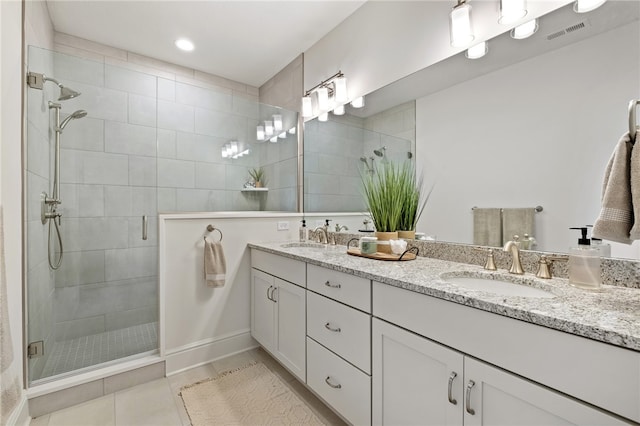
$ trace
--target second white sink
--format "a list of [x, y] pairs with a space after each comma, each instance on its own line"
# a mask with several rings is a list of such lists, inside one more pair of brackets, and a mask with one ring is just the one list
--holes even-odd
[[552, 298], [556, 296], [553, 293], [534, 287], [525, 284], [521, 284], [505, 280], [480, 277], [462, 276], [448, 276], [444, 273], [442, 277], [446, 282], [468, 290], [482, 291], [503, 296], [536, 297], [534, 298]]

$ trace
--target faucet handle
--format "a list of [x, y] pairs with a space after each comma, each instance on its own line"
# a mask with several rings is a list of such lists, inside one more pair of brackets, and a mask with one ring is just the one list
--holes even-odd
[[568, 256], [555, 256], [541, 255], [538, 265], [538, 270], [536, 273], [536, 277], [544, 279], [552, 279], [551, 266], [552, 261], [568, 261]]
[[485, 270], [496, 271], [497, 269], [495, 262], [494, 254], [494, 250], [492, 249], [487, 249], [479, 247], [474, 247], [475, 250], [483, 251], [487, 251], [487, 256], [486, 261], [484, 267]]

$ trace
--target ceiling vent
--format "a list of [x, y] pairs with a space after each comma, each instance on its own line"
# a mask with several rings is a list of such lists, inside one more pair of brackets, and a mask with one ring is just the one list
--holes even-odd
[[582, 29], [588, 27], [588, 21], [583, 21], [576, 24], [569, 26], [565, 28], [551, 33], [546, 36], [547, 40], [552, 40], [565, 35]]

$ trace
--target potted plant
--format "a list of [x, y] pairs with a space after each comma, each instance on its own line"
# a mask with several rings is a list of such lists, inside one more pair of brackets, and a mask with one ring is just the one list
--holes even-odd
[[403, 200], [401, 204], [403, 206], [398, 227], [399, 238], [411, 239], [415, 239], [415, 231], [418, 219], [422, 213], [430, 195], [431, 191], [423, 198], [421, 196], [423, 184], [423, 176], [417, 177], [413, 163], [409, 162], [405, 162], [399, 169], [399, 177], [398, 179]]
[[250, 176], [253, 180], [256, 188], [261, 188], [266, 182], [264, 174], [264, 171], [262, 167], [257, 167], [259, 168], [251, 168], [248, 172]]
[[[404, 194], [402, 193], [401, 168], [392, 162], [387, 162], [376, 168], [375, 173], [366, 173], [362, 175], [363, 187], [363, 193], [366, 205], [371, 215], [376, 231], [376, 235], [379, 241], [385, 241], [398, 238], [398, 231], [402, 214], [404, 198]], [[387, 253], [391, 253], [390, 246], [383, 244], [378, 244], [378, 251]]]

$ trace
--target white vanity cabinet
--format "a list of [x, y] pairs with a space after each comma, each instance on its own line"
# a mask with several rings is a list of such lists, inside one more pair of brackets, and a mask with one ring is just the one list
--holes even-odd
[[544, 387], [499, 369], [413, 333], [378, 319], [373, 319], [373, 425], [515, 425], [519, 424], [546, 425], [592, 424], [597, 425], [626, 424], [616, 418]]
[[[306, 381], [306, 291], [304, 287], [284, 280], [254, 267], [251, 273], [251, 335], [267, 350], [296, 376], [302, 381]], [[253, 250], [252, 265], [256, 265], [273, 272], [273, 267], [281, 263], [277, 260], [273, 263], [269, 263], [269, 256], [280, 257], [259, 252]], [[296, 262], [293, 270], [298, 269], [298, 275], [291, 275], [292, 269], [288, 269], [289, 277], [304, 285], [304, 263], [287, 259], [282, 259], [287, 261]], [[267, 260], [263, 259], [261, 255], [267, 255]], [[257, 263], [253, 261], [256, 257], [260, 259]]]

